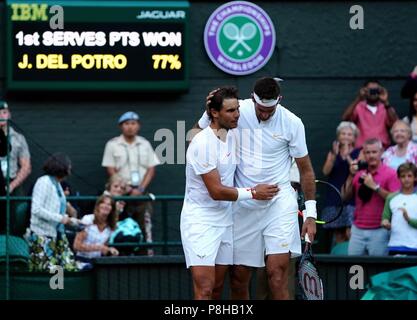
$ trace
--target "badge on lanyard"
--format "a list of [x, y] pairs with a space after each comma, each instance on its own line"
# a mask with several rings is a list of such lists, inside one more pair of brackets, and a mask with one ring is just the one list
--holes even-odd
[[135, 187], [139, 186], [140, 181], [138, 180], [140, 179], [139, 176], [139, 172], [137, 171], [131, 171], [131, 184], [134, 188]]
[[3, 176], [6, 177], [7, 173], [8, 166], [7, 159], [7, 158], [3, 159], [1, 161], [1, 169], [3, 173]]

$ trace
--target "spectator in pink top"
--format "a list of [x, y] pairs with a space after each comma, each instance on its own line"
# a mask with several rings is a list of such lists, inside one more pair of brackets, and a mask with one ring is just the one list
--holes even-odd
[[394, 108], [390, 104], [388, 98], [388, 91], [376, 80], [368, 80], [360, 90], [356, 98], [346, 109], [342, 117], [344, 121], [352, 121], [357, 125], [360, 132], [358, 139], [357, 138], [355, 147], [361, 147], [365, 141], [372, 138], [376, 138], [382, 141], [384, 148], [387, 148], [390, 144], [390, 140], [389, 131], [394, 123], [398, 118]]
[[[381, 227], [381, 221], [385, 200], [389, 193], [400, 190], [400, 183], [397, 177], [395, 170], [382, 163], [381, 155], [382, 157], [383, 147], [381, 141], [377, 139], [369, 139], [364, 142], [363, 146], [363, 150], [366, 166], [362, 163], [359, 168], [357, 159], [353, 161], [350, 167], [350, 174], [342, 189], [342, 195], [345, 201], [355, 196], [355, 205], [354, 218], [351, 233], [351, 237], [348, 251], [350, 255], [367, 255], [378, 256], [387, 254], [387, 245], [389, 238], [389, 232]], [[363, 170], [362, 167], [368, 167]]]

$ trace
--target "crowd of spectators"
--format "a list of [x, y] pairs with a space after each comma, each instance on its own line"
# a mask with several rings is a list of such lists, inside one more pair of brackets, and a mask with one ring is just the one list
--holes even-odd
[[[343, 244], [345, 249], [341, 253], [352, 255], [374, 255], [415, 254], [417, 230], [417, 206], [414, 200], [416, 196], [417, 134], [417, 65], [401, 90], [401, 96], [410, 100], [409, 114], [400, 120], [395, 109], [389, 102], [389, 91], [377, 80], [370, 80], [365, 82], [353, 102], [347, 107], [342, 116], [342, 121], [336, 129], [336, 139], [327, 155], [322, 171], [329, 181], [341, 191], [344, 207], [343, 212], [339, 218], [325, 227], [332, 232], [334, 249]], [[323, 217], [334, 215], [337, 209], [334, 205], [336, 199], [327, 199], [328, 206], [323, 210]]]

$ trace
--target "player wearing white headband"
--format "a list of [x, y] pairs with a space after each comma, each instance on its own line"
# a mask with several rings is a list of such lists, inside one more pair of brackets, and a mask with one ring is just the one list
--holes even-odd
[[[236, 203], [233, 209], [234, 247], [234, 264], [231, 276], [232, 299], [249, 299], [249, 283], [252, 272], [251, 267], [262, 267], [266, 265], [269, 283], [273, 299], [288, 299], [288, 271], [290, 255], [301, 255], [301, 243], [298, 225], [298, 208], [295, 193], [290, 184], [290, 175], [291, 159], [294, 157], [300, 171], [302, 188], [306, 198], [306, 212], [307, 218], [302, 228], [302, 237], [307, 233], [312, 240], [316, 231], [315, 220], [316, 216], [315, 189], [315, 177], [306, 145], [304, 125], [298, 117], [280, 104], [281, 97], [279, 83], [273, 78], [260, 78], [255, 84], [251, 99], [240, 100], [240, 116], [238, 129], [240, 145], [238, 156], [238, 163], [235, 176], [236, 187], [251, 186], [262, 183], [278, 184], [279, 192], [271, 201], [252, 201]], [[206, 113], [199, 121], [200, 128], [206, 127], [210, 121]]]
[[191, 267], [195, 299], [219, 299], [222, 290], [224, 278], [229, 265], [233, 265], [233, 247], [232, 214], [231, 201], [237, 201], [254, 199], [263, 200], [272, 199], [278, 192], [277, 186], [263, 184], [249, 187], [239, 188], [232, 187], [236, 166], [236, 132], [230, 129], [236, 128], [239, 116], [239, 106], [236, 87], [222, 87], [210, 98], [209, 111], [212, 120], [211, 124], [195, 136], [189, 146], [186, 156], [186, 186], [185, 197], [181, 217], [181, 236], [187, 267]]

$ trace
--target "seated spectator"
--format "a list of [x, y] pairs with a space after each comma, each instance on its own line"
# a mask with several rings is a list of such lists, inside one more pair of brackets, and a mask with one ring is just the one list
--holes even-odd
[[412, 138], [413, 142], [417, 143], [417, 65], [414, 69], [411, 73], [402, 89], [401, 94], [402, 98], [407, 98], [410, 102], [409, 107], [409, 111], [407, 116], [402, 119], [411, 126], [412, 134]]
[[353, 160], [350, 167], [350, 174], [342, 189], [342, 196], [345, 202], [353, 196], [355, 197], [355, 205], [354, 218], [351, 230], [351, 236], [348, 249], [349, 255], [366, 255], [377, 256], [386, 255], [387, 251], [387, 245], [389, 238], [389, 234], [387, 230], [381, 227], [382, 214], [385, 200], [389, 193], [398, 191], [400, 187], [400, 183], [394, 170], [382, 163], [381, 157], [383, 149], [381, 141], [377, 139], [366, 140], [363, 146], [363, 152], [365, 160], [367, 164], [367, 169], [358, 170], [358, 160]]
[[401, 183], [401, 191], [389, 195], [386, 200], [382, 220], [382, 226], [388, 230], [391, 230], [390, 239], [388, 244], [389, 254], [392, 255], [400, 254], [411, 255], [417, 255], [417, 194], [414, 188], [414, 184], [417, 178], [417, 169], [415, 165], [410, 163], [406, 163], [399, 166], [397, 173]]
[[117, 221], [117, 215], [115, 211], [115, 203], [111, 196], [104, 195], [99, 197], [94, 208], [94, 214], [85, 215], [81, 221], [86, 227], [80, 232], [77, 235], [74, 242], [74, 249], [76, 252], [76, 259], [85, 263], [90, 263], [92, 258], [108, 255], [118, 255], [117, 249], [108, 246], [107, 244], [113, 230], [115, 229]]
[[388, 148], [382, 155], [383, 163], [387, 165], [395, 170], [402, 164], [406, 162], [417, 163], [417, 145], [410, 140], [412, 135], [410, 126], [402, 120], [397, 120], [394, 124], [391, 130], [391, 134], [395, 145]]
[[368, 80], [360, 90], [357, 96], [351, 104], [346, 109], [342, 117], [344, 121], [351, 121], [355, 123], [360, 131], [355, 146], [360, 148], [365, 141], [372, 138], [377, 138], [382, 141], [384, 148], [387, 148], [390, 144], [389, 130], [393, 124], [398, 118], [394, 108], [390, 104], [388, 98], [388, 91], [376, 80]]
[[67, 271], [77, 271], [73, 253], [70, 248], [68, 240], [65, 234], [65, 225], [70, 225], [74, 226], [79, 225], [80, 221], [75, 218], [71, 218], [65, 213], [67, 201], [63, 190], [60, 184], [61, 181], [70, 174], [71, 168], [71, 163], [68, 157], [62, 154], [54, 154], [47, 159], [43, 167], [45, 175], [37, 179], [33, 189], [32, 197], [30, 226], [27, 230], [25, 237], [29, 243], [30, 251], [29, 270], [34, 271], [49, 271], [56, 266], [61, 266]]
[[[339, 124], [336, 130], [336, 135], [337, 139], [333, 143], [332, 148], [328, 153], [327, 157], [322, 170], [324, 175], [328, 177], [328, 181], [332, 184], [340, 191], [349, 174], [349, 169], [351, 162], [359, 157], [360, 149], [355, 147], [355, 141], [359, 133], [355, 123], [344, 121]], [[335, 221], [323, 226], [330, 230], [334, 235], [334, 240], [336, 244], [349, 240], [350, 234], [350, 229], [353, 220], [354, 200], [352, 197], [345, 205], [341, 216]], [[323, 219], [329, 220], [336, 215], [340, 207], [337, 207], [338, 199], [334, 199], [326, 197], [326, 206], [323, 211]]]
[[[123, 179], [120, 175], [116, 174], [113, 174], [108, 180], [108, 181], [105, 186], [105, 190], [103, 193], [104, 195], [108, 195], [113, 197], [124, 196], [126, 195], [126, 185]], [[128, 216], [124, 210], [126, 205], [125, 201], [118, 200], [115, 204], [116, 206], [116, 211], [118, 218], [118, 220], [122, 220]]]

